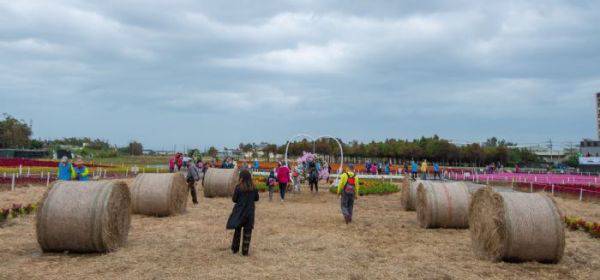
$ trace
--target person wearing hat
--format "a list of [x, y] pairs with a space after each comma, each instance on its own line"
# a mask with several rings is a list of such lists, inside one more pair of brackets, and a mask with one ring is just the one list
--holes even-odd
[[72, 170], [72, 178], [73, 180], [84, 181], [88, 181], [89, 179], [89, 170], [84, 164], [83, 160], [80, 158], [78, 158]]
[[68, 157], [64, 156], [61, 159], [60, 163], [58, 165], [58, 180], [63, 180], [67, 181], [72, 179], [71, 178], [73, 173], [73, 166], [69, 161]]
[[345, 172], [340, 175], [340, 179], [338, 185], [337, 192], [338, 196], [341, 196], [341, 210], [345, 220], [346, 224], [350, 223], [352, 222], [354, 201], [358, 197], [359, 187], [359, 180], [354, 172], [354, 168], [353, 164], [348, 164]]

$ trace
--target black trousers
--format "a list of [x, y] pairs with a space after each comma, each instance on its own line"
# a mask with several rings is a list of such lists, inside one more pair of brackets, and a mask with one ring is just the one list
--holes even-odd
[[188, 181], [188, 188], [190, 189], [191, 197], [192, 195], [192, 200], [194, 204], [198, 204], [197, 194], [195, 185], [195, 181]]
[[313, 187], [314, 185], [314, 189], [317, 193], [318, 191], [318, 180], [313, 180], [309, 181], [309, 183], [311, 192], [313, 191]]
[[235, 253], [239, 252], [240, 247], [240, 243], [242, 232], [243, 232], [242, 250], [242, 254], [244, 255], [248, 255], [250, 244], [252, 233], [252, 227], [242, 226], [238, 226], [240, 227], [235, 228], [234, 234], [231, 247], [231, 250]]

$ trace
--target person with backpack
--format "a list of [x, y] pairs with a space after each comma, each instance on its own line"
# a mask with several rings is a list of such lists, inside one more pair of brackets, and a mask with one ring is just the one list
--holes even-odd
[[194, 162], [190, 160], [187, 164], [188, 164], [188, 169], [186, 179], [192, 198], [193, 204], [196, 205], [198, 204], [197, 195], [195, 184], [196, 182], [200, 181], [200, 171], [197, 166], [198, 163], [194, 164]]
[[274, 190], [274, 189], [277, 184], [278, 183], [277, 178], [275, 175], [275, 171], [273, 170], [271, 170], [268, 178], [267, 179], [267, 184], [269, 196], [269, 201], [272, 201]]
[[251, 173], [247, 170], [242, 170], [240, 173], [240, 180], [234, 191], [232, 200], [235, 204], [231, 214], [227, 221], [226, 228], [234, 231], [232, 242], [231, 249], [234, 254], [238, 253], [240, 249], [240, 243], [243, 231], [242, 250], [242, 256], [248, 256], [249, 252], [251, 237], [254, 226], [255, 214], [255, 202], [259, 200], [259, 194], [253, 182]]
[[315, 193], [318, 193], [318, 171], [315, 163], [310, 161], [308, 171], [309, 169], [309, 174], [308, 179], [311, 192], [312, 194], [314, 188]]
[[338, 186], [337, 191], [338, 196], [341, 196], [341, 211], [347, 224], [352, 222], [354, 202], [358, 196], [359, 188], [359, 180], [354, 172], [354, 166], [351, 164], [349, 164], [346, 171], [340, 175], [340, 178]]

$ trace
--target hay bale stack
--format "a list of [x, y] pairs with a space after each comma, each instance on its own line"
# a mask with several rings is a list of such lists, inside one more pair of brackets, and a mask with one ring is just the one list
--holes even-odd
[[402, 184], [401, 201], [402, 208], [406, 211], [414, 211], [416, 210], [416, 206], [417, 188], [420, 181], [412, 182], [406, 176]]
[[204, 196], [209, 198], [216, 197], [232, 197], [235, 187], [238, 183], [239, 179], [239, 171], [237, 168], [233, 169], [209, 168], [206, 173], [204, 177], [203, 186], [203, 190]]
[[416, 208], [417, 214], [417, 218], [421, 227], [426, 228], [468, 228], [468, 213], [471, 196], [468, 188], [465, 183], [445, 182], [433, 182], [429, 181], [420, 183], [417, 189], [417, 203]]
[[126, 243], [130, 225], [131, 200], [129, 190], [123, 181], [70, 182], [66, 181], [57, 181], [46, 192], [40, 203], [36, 218], [36, 231], [38, 243], [44, 252], [61, 252], [66, 251], [82, 253], [107, 252], [115, 250]]
[[545, 194], [510, 192], [497, 192], [490, 188], [485, 188], [475, 192], [470, 208], [470, 228], [473, 247], [477, 255], [484, 259], [495, 261], [535, 261], [549, 263], [559, 262], [563, 255], [565, 244], [565, 236], [560, 211], [553, 200]]
[[168, 216], [184, 213], [187, 205], [187, 193], [188, 189], [185, 180], [181, 174], [177, 173], [173, 173], [155, 174], [148, 173], [137, 175], [131, 186], [132, 202], [132, 207], [133, 213], [138, 214], [157, 216], [161, 217]]

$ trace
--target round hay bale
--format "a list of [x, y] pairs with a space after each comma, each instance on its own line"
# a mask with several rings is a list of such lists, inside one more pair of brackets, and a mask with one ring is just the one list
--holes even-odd
[[471, 195], [468, 188], [465, 183], [447, 182], [438, 182], [426, 181], [420, 183], [417, 189], [417, 201], [416, 205], [417, 217], [420, 226], [424, 228], [468, 228], [468, 213]]
[[187, 196], [188, 188], [185, 180], [180, 173], [148, 173], [137, 175], [131, 186], [132, 204], [132, 209], [134, 214], [140, 214], [164, 217], [184, 213], [187, 205]]
[[401, 201], [402, 208], [406, 211], [415, 211], [416, 207], [417, 188], [420, 181], [412, 182], [407, 178], [409, 177], [405, 177], [402, 184]]
[[233, 169], [209, 168], [204, 176], [203, 187], [203, 192], [205, 197], [232, 197], [235, 187], [238, 183], [239, 179], [239, 171], [237, 168]]
[[544, 194], [512, 192], [498, 192], [490, 188], [484, 188], [475, 193], [470, 207], [469, 214], [471, 237], [474, 250], [480, 258], [495, 261], [535, 261], [547, 263], [558, 263], [564, 254], [565, 240], [564, 227], [562, 223], [561, 214], [553, 199]]
[[126, 243], [130, 225], [131, 202], [129, 189], [123, 181], [104, 181], [80, 182], [58, 181], [49, 188], [40, 202], [36, 217], [36, 230], [37, 240], [43, 252], [62, 252], [67, 251], [80, 253], [107, 252], [115, 250]]

